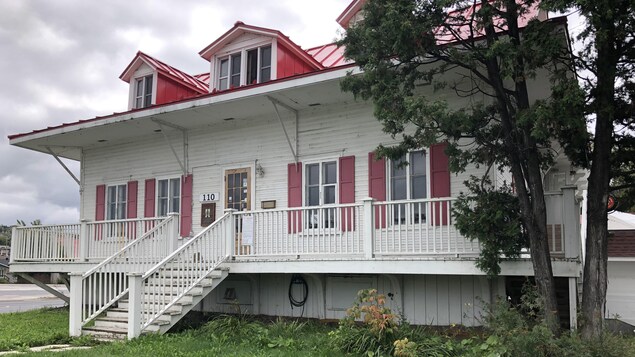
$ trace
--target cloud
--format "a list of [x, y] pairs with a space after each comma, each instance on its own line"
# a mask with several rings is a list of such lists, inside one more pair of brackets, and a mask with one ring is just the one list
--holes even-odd
[[[201, 73], [209, 70], [209, 64], [197, 53], [230, 28], [237, 19], [254, 25], [278, 29], [306, 48], [329, 42], [334, 38], [337, 25], [334, 20], [348, 4], [349, 0], [296, 1], [290, 0], [255, 2], [251, 0], [237, 0], [231, 3], [215, 0], [186, 0], [177, 2], [165, 0], [111, 0], [104, 2], [73, 0], [17, 0], [0, 2], [0, 66], [3, 70], [0, 80], [0, 213], [0, 224], [14, 224], [17, 218], [27, 221], [40, 219], [45, 223], [73, 223], [79, 220], [79, 202], [78, 185], [51, 156], [9, 146], [6, 135], [24, 132], [126, 110], [129, 86], [118, 77], [139, 49], [188, 73]], [[79, 163], [68, 162], [71, 169], [79, 178]]]

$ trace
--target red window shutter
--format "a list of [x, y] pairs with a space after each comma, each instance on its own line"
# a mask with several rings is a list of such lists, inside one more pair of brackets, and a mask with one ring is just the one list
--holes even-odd
[[[370, 152], [368, 155], [369, 181], [369, 196], [378, 201], [386, 201], [386, 160], [384, 159], [376, 160], [374, 152]], [[385, 206], [377, 206], [374, 213], [375, 217], [375, 228], [386, 228], [386, 211]]]
[[[445, 151], [447, 147], [447, 142], [431, 145], [430, 150], [429, 149], [430, 154], [431, 198], [437, 198], [450, 197], [450, 180], [449, 161]], [[433, 205], [434, 225], [447, 225], [449, 213], [447, 201], [442, 203], [437, 203]]]
[[144, 211], [144, 217], [148, 218], [155, 216], [155, 193], [156, 179], [147, 179], [145, 182], [145, 188]]
[[[348, 156], [339, 158], [339, 203], [355, 203], [355, 156]], [[354, 226], [354, 211], [352, 207], [348, 208], [341, 209], [341, 213], [342, 231], [352, 231]]]
[[182, 176], [181, 181], [181, 209], [180, 218], [181, 222], [180, 229], [180, 233], [182, 237], [189, 237], [192, 228], [192, 224], [193, 184], [193, 177], [191, 174]]
[[[288, 164], [288, 207], [302, 207], [302, 162]], [[302, 210], [296, 211], [289, 211], [288, 218], [288, 227], [289, 233], [296, 233], [301, 231], [302, 223]]]
[[97, 185], [96, 188], [96, 201], [95, 220], [97, 221], [101, 221], [105, 220], [105, 212], [106, 186], [104, 185]]
[[137, 218], [137, 203], [138, 185], [138, 181], [131, 181], [127, 183], [127, 218], [131, 219], [132, 218]]

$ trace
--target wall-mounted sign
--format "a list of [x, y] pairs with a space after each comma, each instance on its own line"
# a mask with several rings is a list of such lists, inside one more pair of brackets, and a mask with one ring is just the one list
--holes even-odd
[[220, 194], [218, 193], [204, 193], [199, 196], [199, 202], [208, 202], [215, 201], [219, 200], [220, 196]]

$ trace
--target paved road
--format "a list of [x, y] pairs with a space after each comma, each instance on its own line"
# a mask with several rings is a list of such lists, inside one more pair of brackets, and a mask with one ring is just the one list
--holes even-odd
[[[0, 313], [23, 311], [46, 307], [57, 307], [64, 306], [64, 301], [58, 298], [35, 285], [31, 284], [0, 284]], [[50, 286], [63, 293], [68, 296], [68, 291], [64, 285], [58, 284], [51, 284]]]

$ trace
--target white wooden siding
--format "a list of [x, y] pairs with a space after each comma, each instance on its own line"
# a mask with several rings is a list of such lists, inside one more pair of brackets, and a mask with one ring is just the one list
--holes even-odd
[[[266, 172], [262, 178], [253, 173], [255, 186], [252, 190], [253, 207], [259, 209], [261, 200], [276, 200], [277, 207], [287, 207], [287, 165], [294, 160], [279, 122], [272, 108], [263, 108], [263, 115], [257, 118], [228, 121], [216, 126], [189, 131], [189, 166], [194, 176], [193, 195], [194, 199], [193, 216], [193, 233], [200, 231], [200, 204], [197, 199], [201, 193], [219, 192], [224, 196], [223, 170], [231, 168], [254, 167], [256, 159]], [[363, 102], [334, 107], [319, 107], [301, 111], [298, 128], [298, 147], [299, 161], [326, 159], [336, 159], [342, 156], [355, 155], [355, 200], [359, 201], [368, 196], [368, 155], [379, 143], [388, 144], [395, 142], [381, 131], [381, 124], [372, 116], [372, 106]], [[84, 205], [82, 209], [83, 216], [90, 220], [94, 219], [95, 185], [134, 180], [139, 181], [138, 200], [138, 216], [142, 217], [144, 210], [144, 182], [147, 178], [178, 176], [182, 174], [178, 163], [161, 133], [154, 134], [131, 143], [115, 143], [103, 148], [86, 150], [84, 157]], [[470, 170], [461, 175], [451, 175], [451, 192], [454, 197], [465, 190], [463, 182], [470, 174], [483, 173], [483, 168]], [[182, 158], [182, 137], [180, 133], [164, 127], [178, 155]], [[281, 114], [293, 141], [295, 133], [295, 121], [290, 113], [283, 110]], [[223, 196], [217, 203], [217, 218], [223, 213]]]
[[[483, 305], [491, 302], [489, 284], [485, 277], [471, 276], [417, 275], [399, 275], [392, 278], [382, 275], [355, 275], [351, 276], [333, 275], [318, 275], [316, 280], [304, 275], [309, 288], [303, 315], [301, 306], [292, 308], [287, 295], [292, 274], [255, 274], [249, 277], [241, 275], [231, 275], [204, 299], [197, 309], [201, 311], [213, 312], [236, 313], [239, 306], [241, 312], [275, 316], [285, 316], [334, 319], [344, 318], [346, 308], [351, 307], [356, 298], [357, 291], [364, 288], [374, 288], [386, 296], [387, 305], [396, 314], [403, 312], [408, 322], [419, 325], [432, 325], [447, 326], [453, 324], [461, 324], [467, 326], [478, 326], [483, 324]], [[223, 299], [227, 288], [234, 288], [238, 296], [239, 304]], [[298, 290], [296, 298], [302, 297]]]

